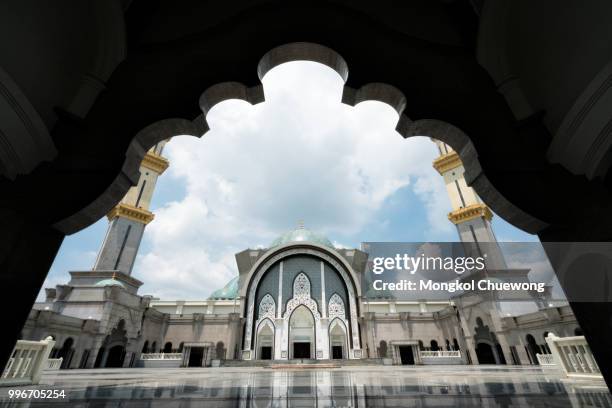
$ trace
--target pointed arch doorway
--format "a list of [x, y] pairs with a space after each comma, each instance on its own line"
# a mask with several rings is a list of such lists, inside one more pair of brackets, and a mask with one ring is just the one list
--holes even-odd
[[311, 311], [305, 305], [300, 305], [292, 312], [289, 322], [289, 359], [315, 359], [315, 319]]

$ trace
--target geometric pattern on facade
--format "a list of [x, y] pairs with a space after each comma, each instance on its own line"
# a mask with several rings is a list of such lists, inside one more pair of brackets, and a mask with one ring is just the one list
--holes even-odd
[[328, 317], [331, 319], [338, 317], [344, 320], [346, 315], [345, 308], [343, 299], [335, 292], [330, 298], [328, 306]]
[[266, 294], [260, 302], [258, 315], [259, 317], [259, 321], [264, 320], [262, 319], [268, 318], [274, 320], [275, 316], [276, 305], [274, 299], [270, 294]]
[[293, 298], [288, 301], [284, 317], [286, 318], [290, 317], [292, 312], [299, 306], [304, 305], [310, 310], [317, 321], [320, 320], [320, 315], [318, 311], [318, 306], [315, 300], [311, 298], [311, 285], [309, 280], [305, 273], [301, 272], [295, 278], [293, 286]]
[[[251, 350], [251, 340], [253, 328], [255, 307], [255, 292], [261, 279], [265, 273], [275, 263], [287, 257], [300, 254], [311, 255], [324, 260], [331, 265], [340, 275], [344, 281], [348, 291], [349, 303], [349, 318], [353, 343], [353, 348], [360, 349], [360, 341], [358, 329], [357, 316], [356, 295], [353, 284], [353, 279], [349, 275], [348, 271], [334, 258], [318, 248], [302, 248], [304, 247], [284, 250], [266, 259], [258, 268], [251, 278], [247, 295], [248, 303], [246, 306], [246, 332], [244, 338], [244, 350]], [[315, 308], [317, 303], [313, 300]], [[355, 281], [355, 286], [359, 283]]]

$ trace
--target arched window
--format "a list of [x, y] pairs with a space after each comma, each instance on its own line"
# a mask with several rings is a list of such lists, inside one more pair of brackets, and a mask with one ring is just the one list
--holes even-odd
[[179, 347], [177, 351], [177, 352], [182, 353], [183, 351], [184, 346], [184, 342], [181, 342], [179, 345]]
[[165, 353], [171, 353], [172, 351], [172, 344], [171, 342], [167, 342], [164, 346], [163, 351]]
[[147, 339], [144, 344], [142, 349], [142, 353], [148, 353], [149, 351], [149, 343]]
[[425, 349], [424, 344], [422, 340], [418, 340], [418, 342], [419, 350], [424, 351]]
[[387, 342], [383, 340], [380, 341], [379, 352], [379, 357], [382, 358], [386, 358], [387, 356]]
[[460, 349], [460, 347], [456, 338], [453, 338], [453, 346], [455, 351], [461, 350]]
[[151, 346], [151, 348], [150, 352], [153, 353], [157, 353], [158, 351], [157, 352], [156, 342], [154, 341]]
[[57, 354], [58, 358], [63, 358], [61, 368], [66, 368], [70, 367], [70, 364], [74, 349], [73, 351], [72, 347], [74, 343], [73, 338], [69, 337], [64, 341], [63, 345]]
[[538, 354], [542, 354], [540, 348], [537, 344], [535, 339], [531, 334], [527, 334], [526, 336], [527, 348], [529, 354], [531, 358], [531, 360], [534, 365], [538, 365], [539, 364], [536, 356]]
[[222, 341], [218, 341], [216, 345], [216, 353], [217, 359], [225, 359], [225, 349], [224, 344]]
[[436, 340], [432, 340], [430, 341], [431, 351], [438, 351], [439, 349], [439, 348], [438, 344]]
[[450, 342], [447, 338], [445, 341], [446, 346], [446, 350], [448, 351], [451, 350]]

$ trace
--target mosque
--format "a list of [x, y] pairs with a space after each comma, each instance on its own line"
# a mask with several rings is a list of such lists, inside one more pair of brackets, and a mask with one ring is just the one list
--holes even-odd
[[[401, 300], [391, 296], [374, 296], [363, 285], [364, 275], [371, 264], [369, 258], [370, 244], [363, 243], [360, 248], [337, 248], [325, 237], [301, 226], [282, 235], [266, 248], [246, 249], [235, 255], [238, 275], [205, 300], [162, 300], [137, 293], [142, 282], [132, 277], [132, 270], [145, 227], [155, 217], [148, 209], [157, 179], [170, 164], [162, 155], [164, 142], [152, 147], [142, 162], [140, 181], [108, 215], [109, 227], [93, 269], [88, 271], [71, 271], [69, 283], [46, 289], [46, 301], [36, 303], [22, 331], [21, 339], [39, 340], [50, 335], [57, 341], [51, 357], [62, 358], [62, 368], [204, 366], [297, 361], [315, 363], [333, 360], [339, 364], [355, 364], [358, 359], [364, 364], [538, 364], [537, 354], [549, 353], [544, 337], [550, 332], [563, 336], [579, 334], [580, 330], [568, 303], [549, 303], [533, 298], [534, 311], [516, 315], [505, 315], [495, 300], [478, 293], [467, 293], [458, 298]], [[453, 209], [447, 218], [456, 226], [461, 242], [497, 244], [491, 225], [492, 212], [466, 183], [458, 155], [448, 145], [435, 141], [441, 155], [432, 164], [444, 179]], [[493, 260], [510, 273], [520, 273], [505, 267], [502, 250], [493, 253]]]

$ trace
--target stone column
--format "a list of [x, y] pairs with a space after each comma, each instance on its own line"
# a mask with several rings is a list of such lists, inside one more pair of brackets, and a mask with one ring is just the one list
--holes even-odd
[[364, 358], [376, 358], [378, 357], [375, 333], [376, 328], [375, 313], [371, 312], [366, 312], [363, 317], [361, 321], [362, 337], [365, 341], [365, 344], [362, 346], [364, 350]]

